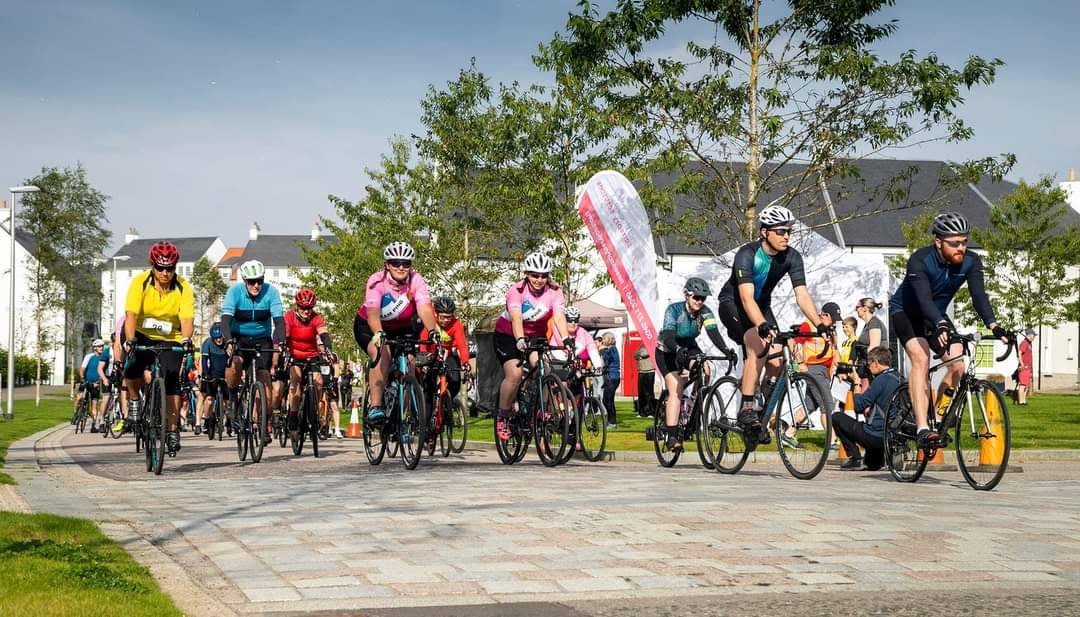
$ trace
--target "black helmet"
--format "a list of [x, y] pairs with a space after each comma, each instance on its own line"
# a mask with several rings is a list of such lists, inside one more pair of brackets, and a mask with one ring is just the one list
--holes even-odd
[[945, 212], [934, 217], [930, 230], [932, 234], [939, 237], [957, 235], [966, 235], [970, 233], [968, 223], [962, 214], [955, 212]]
[[433, 301], [433, 305], [436, 313], [454, 314], [456, 311], [456, 305], [453, 299], [447, 296], [436, 296]]
[[684, 287], [684, 293], [693, 295], [704, 296], [709, 296], [711, 292], [708, 283], [704, 280], [698, 277], [691, 277], [686, 280]]

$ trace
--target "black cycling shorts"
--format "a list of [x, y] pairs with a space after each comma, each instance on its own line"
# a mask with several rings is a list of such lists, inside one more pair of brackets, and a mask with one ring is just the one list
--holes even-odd
[[[679, 365], [677, 352], [669, 352], [657, 347], [656, 354], [657, 365], [661, 375], [665, 376], [672, 372], [681, 373], [686, 367]], [[692, 347], [684, 347], [689, 355], [699, 354], [703, 352], [697, 346]]]
[[[889, 314], [890, 327], [891, 331], [895, 332], [901, 349], [905, 346], [908, 341], [914, 338], [926, 339], [930, 348], [936, 355], [941, 355], [945, 350], [938, 342], [934, 334], [936, 326], [922, 319], [918, 319], [916, 324], [913, 324], [909, 316], [903, 312]], [[952, 321], [945, 317], [945, 321], [952, 325]]]
[[[722, 297], [718, 307], [717, 315], [725, 327], [729, 338], [733, 341], [742, 346], [746, 332], [756, 328], [757, 324], [753, 323], [743, 309], [740, 303]], [[770, 307], [765, 307], [762, 311], [764, 318], [772, 327], [777, 328], [777, 323]]]
[[96, 401], [101, 400], [102, 393], [101, 392], [101, 382], [85, 382], [83, 388], [90, 401]]
[[523, 357], [521, 353], [517, 348], [515, 338], [511, 335], [499, 332], [495, 332], [493, 338], [493, 345], [496, 357], [500, 365], [512, 360], [519, 360]]
[[[359, 315], [355, 315], [353, 324], [354, 338], [363, 352], [367, 353], [369, 344], [374, 335], [366, 320]], [[419, 321], [414, 320], [411, 324], [403, 328], [389, 329], [384, 329], [384, 341], [386, 337], [392, 338], [404, 336], [418, 336], [421, 332], [421, 325]]]
[[[274, 346], [272, 338], [268, 337], [245, 337], [241, 336], [234, 339], [235, 348], [243, 361], [243, 368], [246, 369], [250, 368], [253, 362], [256, 361], [256, 369], [269, 371], [273, 360]], [[255, 352], [251, 351], [239, 351], [242, 349], [250, 349], [256, 347], [259, 351], [259, 358], [255, 361]]]
[[[170, 350], [158, 353], [157, 357], [165, 383], [166, 395], [180, 395], [180, 365], [182, 356], [180, 352]], [[152, 365], [154, 360], [154, 351], [137, 351], [124, 370], [124, 377], [128, 379], [142, 379], [144, 371]], [[135, 338], [135, 343], [139, 345], [150, 346], [163, 343], [174, 345], [180, 345], [174, 341], [164, 341], [151, 339], [142, 334], [137, 332]]]
[[216, 395], [220, 383], [218, 379], [224, 380], [224, 376], [219, 377], [204, 377], [200, 383], [200, 390], [203, 395], [211, 397]]

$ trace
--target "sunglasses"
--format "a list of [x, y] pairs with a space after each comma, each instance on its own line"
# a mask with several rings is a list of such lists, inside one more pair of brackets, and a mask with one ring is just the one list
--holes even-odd
[[154, 270], [161, 272], [174, 272], [176, 268], [176, 265], [170, 266], [166, 266], [154, 265]]
[[387, 263], [389, 266], [397, 268], [411, 268], [411, 261], [407, 260], [388, 260]]
[[962, 240], [943, 240], [942, 242], [952, 248], [957, 248], [966, 247], [969, 241], [966, 239]]
[[691, 298], [696, 301], [701, 302], [705, 302], [706, 298], [705, 296], [697, 295], [691, 295]]
[[788, 236], [791, 232], [791, 228], [774, 228], [768, 230], [774, 233], [779, 236]]
[[264, 278], [259, 278], [255, 279], [246, 279], [245, 282], [247, 285], [254, 286], [261, 286], [264, 282]]
[[527, 275], [530, 278], [541, 280], [545, 280], [549, 278], [549, 274], [547, 273], [528, 272]]

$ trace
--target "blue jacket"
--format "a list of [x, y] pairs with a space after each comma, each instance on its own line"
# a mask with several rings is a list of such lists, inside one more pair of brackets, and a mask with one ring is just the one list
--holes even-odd
[[617, 380], [621, 379], [620, 363], [620, 359], [617, 347], [613, 346], [604, 349], [601, 353], [601, 357], [604, 363], [605, 371], [605, 378], [609, 380]]
[[885, 414], [895, 390], [900, 384], [900, 376], [895, 369], [889, 368], [875, 376], [866, 391], [854, 396], [854, 408], [858, 414], [869, 407], [871, 411], [863, 428], [867, 434], [879, 438], [883, 437]]

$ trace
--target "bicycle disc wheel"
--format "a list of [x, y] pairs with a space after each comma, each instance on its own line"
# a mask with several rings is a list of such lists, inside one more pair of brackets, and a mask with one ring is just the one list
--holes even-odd
[[571, 416], [574, 412], [572, 397], [559, 379], [553, 375], [545, 375], [541, 385], [539, 407], [532, 415], [534, 437], [538, 455], [543, 464], [550, 467], [565, 462], [564, 455], [571, 440], [570, 430], [572, 425]]
[[676, 464], [681, 455], [682, 451], [669, 448], [666, 442], [667, 431], [666, 424], [666, 401], [668, 395], [666, 391], [662, 393], [657, 404], [653, 427], [653, 441], [654, 449], [657, 459], [661, 466], [669, 468]]
[[964, 406], [958, 416], [955, 434], [957, 462], [962, 474], [971, 487], [977, 490], [991, 490], [999, 483], [1007, 469], [1011, 446], [1011, 428], [1005, 400], [993, 384], [984, 380], [977, 380], [972, 387], [971, 407]]
[[737, 425], [737, 416], [741, 403], [740, 383], [732, 377], [723, 377], [708, 391], [701, 416], [702, 424], [700, 431], [703, 445], [713, 463], [713, 468], [720, 473], [735, 474], [745, 465], [751, 451], [747, 445], [742, 432]]
[[[825, 466], [830, 448], [831, 420], [824, 388], [815, 377], [807, 373], [797, 373], [792, 376], [781, 393], [770, 421], [770, 428], [774, 434], [781, 460], [791, 475], [797, 478], [806, 480], [814, 478]], [[816, 401], [818, 408], [812, 412]], [[815, 414], [818, 419], [814, 421]]]
[[253, 383], [250, 395], [251, 441], [251, 457], [253, 462], [258, 463], [261, 459], [268, 434], [267, 427], [267, 418], [268, 412], [265, 384], [257, 381]]
[[236, 435], [238, 455], [240, 461], [242, 462], [246, 460], [248, 452], [250, 427], [249, 406], [245, 396], [241, 395], [236, 402], [234, 406], [234, 415], [237, 421]]
[[423, 389], [414, 375], [407, 375], [400, 380], [401, 398], [398, 402], [399, 424], [399, 441], [402, 461], [406, 468], [411, 470], [417, 467], [425, 445], [428, 420], [425, 407]]
[[583, 398], [578, 427], [578, 434], [583, 456], [590, 462], [596, 462], [602, 459], [606, 447], [607, 423], [606, 413], [599, 399], [593, 396]]
[[467, 442], [468, 424], [467, 412], [460, 398], [454, 398], [452, 406], [450, 410], [450, 418], [446, 428], [450, 428], [450, 446], [453, 453], [462, 453]]
[[920, 455], [916, 437], [916, 424], [910, 398], [909, 384], [905, 382], [899, 385], [890, 401], [884, 433], [883, 447], [886, 465], [894, 479], [901, 482], [916, 482], [926, 469], [929, 457]]

